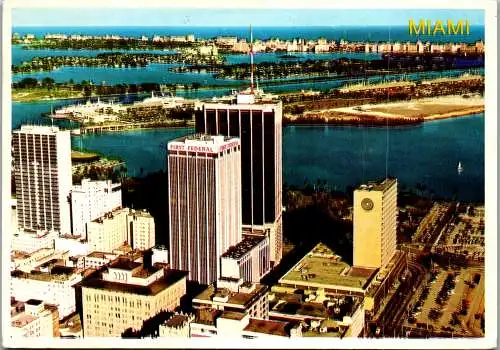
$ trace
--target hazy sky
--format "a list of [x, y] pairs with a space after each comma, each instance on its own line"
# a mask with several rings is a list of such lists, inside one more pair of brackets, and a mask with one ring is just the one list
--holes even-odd
[[388, 25], [393, 26], [408, 25], [408, 19], [426, 19], [447, 21], [449, 18], [455, 22], [459, 19], [468, 19], [471, 25], [484, 25], [484, 10], [392, 10], [380, 10], [376, 9], [362, 10], [342, 10], [338, 9], [314, 10], [293, 10], [275, 9], [255, 10], [233, 9], [229, 10], [217, 9], [157, 9], [153, 8], [139, 9], [83, 8], [76, 8], [56, 9], [43, 8], [39, 9], [12, 9], [12, 26], [41, 26], [45, 27], [60, 26], [227, 26], [246, 26], [250, 24], [257, 26], [345, 26], [350, 25], [359, 26]]

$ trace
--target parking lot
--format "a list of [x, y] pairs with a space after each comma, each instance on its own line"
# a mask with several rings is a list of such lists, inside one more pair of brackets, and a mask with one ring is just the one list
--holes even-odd
[[[480, 330], [477, 323], [481, 318], [481, 308], [484, 292], [481, 287], [481, 277], [477, 278], [477, 271], [470, 269], [452, 270], [448, 270], [441, 268], [435, 268], [429, 282], [425, 288], [420, 298], [416, 303], [410, 313], [406, 324], [409, 326], [439, 332], [446, 332], [458, 335], [456, 336], [478, 334]], [[471, 333], [472, 329], [476, 330]]]

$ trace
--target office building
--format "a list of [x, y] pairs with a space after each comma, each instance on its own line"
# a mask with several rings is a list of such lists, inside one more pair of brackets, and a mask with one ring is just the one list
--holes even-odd
[[167, 270], [160, 266], [151, 264], [151, 256], [148, 251], [144, 257], [144, 263], [135, 262], [126, 257], [120, 257], [107, 266], [93, 273], [80, 283], [82, 308], [83, 330], [85, 337], [119, 337], [127, 328], [140, 329], [143, 325], [143, 321], [149, 319], [162, 311], [172, 311], [180, 304], [180, 299], [186, 292], [186, 273], [181, 271]]
[[268, 236], [252, 236], [244, 239], [236, 245], [229, 248], [221, 257], [221, 277], [233, 278], [238, 279], [242, 278], [246, 282], [259, 282], [262, 277], [270, 271], [270, 263], [269, 240]]
[[91, 251], [111, 252], [115, 249], [128, 242], [127, 229], [127, 216], [129, 212], [129, 208], [121, 208], [105, 214], [105, 215], [94, 220], [88, 223], [87, 228], [88, 251], [93, 252]]
[[72, 186], [71, 195], [71, 208], [72, 230], [72, 235], [83, 236], [87, 234], [86, 226], [89, 222], [102, 216], [106, 213], [122, 207], [121, 185], [117, 183], [113, 184], [110, 180], [104, 181], [93, 181], [89, 179], [82, 179], [81, 184]]
[[47, 262], [34, 271], [28, 273], [18, 270], [11, 272], [10, 285], [10, 295], [16, 299], [22, 301], [33, 299], [41, 300], [46, 303], [57, 305], [60, 319], [65, 317], [76, 311], [75, 291], [73, 286], [82, 280], [82, 276], [78, 269], [64, 266], [56, 266], [51, 262]]
[[11, 242], [11, 250], [20, 251], [29, 254], [43, 248], [54, 248], [55, 240], [58, 236], [58, 232], [53, 230], [49, 231], [41, 230], [24, 229], [18, 231], [13, 234]]
[[258, 90], [245, 92], [220, 102], [211, 102], [203, 104], [202, 109], [196, 116], [196, 131], [214, 135], [221, 135], [240, 138], [241, 146], [242, 219], [244, 231], [254, 234], [266, 234], [270, 235], [271, 260], [275, 265], [281, 260], [282, 254], [282, 103], [271, 96], [262, 95]]
[[170, 266], [175, 269], [189, 271], [189, 280], [197, 281], [202, 284], [209, 284], [217, 280], [220, 274], [220, 257], [229, 247], [238, 243], [241, 239], [241, 165], [240, 144], [238, 139], [221, 136], [210, 136], [197, 134], [174, 140], [168, 143], [168, 162], [170, 246]]
[[17, 205], [18, 227], [22, 229], [57, 231], [63, 233], [71, 233], [69, 197], [72, 181], [70, 131], [61, 131], [56, 127], [23, 125], [21, 129], [13, 132], [12, 139], [12, 145]]
[[23, 337], [59, 337], [59, 317], [57, 307], [47, 304], [40, 300], [30, 299], [23, 303], [18, 301], [11, 300], [11, 320], [9, 332], [12, 338]]
[[381, 268], [385, 267], [394, 255], [396, 248], [397, 214], [398, 213], [397, 202], [397, 180], [388, 178], [380, 182], [362, 185], [354, 191], [353, 228], [354, 232], [353, 237], [353, 260], [354, 266], [372, 268]]
[[190, 323], [190, 333], [191, 337], [208, 337], [219, 336], [234, 337], [238, 335], [251, 318], [268, 319], [269, 306], [268, 293], [268, 287], [262, 284], [243, 282], [242, 279], [221, 278], [214, 284], [209, 286], [192, 300], [192, 304], [196, 318]]
[[127, 216], [128, 241], [132, 248], [133, 249], [142, 250], [146, 250], [155, 246], [155, 224], [154, 219], [148, 211], [144, 210], [130, 210]]

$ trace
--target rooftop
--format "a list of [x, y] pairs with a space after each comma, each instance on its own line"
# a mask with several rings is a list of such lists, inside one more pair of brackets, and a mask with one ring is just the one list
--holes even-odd
[[257, 295], [259, 295], [267, 290], [267, 286], [260, 284], [256, 284], [256, 287], [249, 293], [236, 292], [232, 292], [228, 289], [224, 288], [219, 288], [215, 289], [214, 285], [210, 285], [203, 291], [193, 299], [193, 302], [197, 300], [201, 302], [211, 302], [214, 296], [223, 297], [228, 296], [227, 304], [233, 304], [238, 305], [245, 306], [252, 302]]
[[248, 325], [242, 330], [250, 332], [261, 333], [272, 335], [289, 337], [290, 333], [290, 329], [292, 325], [290, 322], [278, 321], [272, 320], [250, 319]]
[[71, 279], [74, 275], [78, 274], [78, 269], [73, 267], [58, 266], [54, 266], [49, 272], [43, 272], [34, 270], [29, 273], [17, 270], [11, 272], [11, 277], [36, 280], [45, 281], [65, 281]]
[[155, 295], [159, 293], [187, 276], [187, 272], [178, 270], [168, 270], [163, 277], [159, 279], [147, 286], [128, 284], [108, 281], [104, 281], [101, 276], [102, 271], [96, 271], [78, 284], [80, 286], [84, 288], [89, 288], [120, 292], [132, 294], [147, 295]]
[[22, 125], [20, 129], [14, 131], [14, 133], [22, 133], [43, 134], [54, 134], [60, 131], [58, 127], [56, 126], [51, 126], [31, 125]]
[[266, 238], [263, 236], [258, 236], [248, 237], [248, 236], [240, 242], [234, 246], [232, 246], [220, 257], [224, 258], [239, 259], [251, 250]]
[[387, 178], [380, 181], [370, 182], [367, 183], [369, 184], [363, 184], [359, 186], [356, 190], [369, 191], [385, 191], [391, 187], [391, 186], [397, 182], [398, 181], [394, 178]]
[[186, 315], [182, 315], [176, 314], [178, 315], [174, 315], [164, 323], [168, 327], [179, 327], [184, 325], [189, 319], [190, 318]]
[[244, 318], [245, 316], [245, 314], [241, 312], [228, 311], [224, 311], [220, 317], [233, 320], [240, 320]]
[[354, 270], [329, 248], [324, 243], [319, 243], [307, 254], [290, 270], [279, 280], [279, 283], [290, 283], [300, 285], [309, 285], [314, 284], [319, 287], [333, 286], [364, 289], [375, 275], [376, 269], [368, 269], [362, 273], [357, 270]]
[[135, 262], [127, 258], [124, 258], [120, 257], [111, 263], [108, 267], [118, 269], [124, 270], [131, 271], [137, 268], [142, 265], [141, 263], [137, 262]]
[[108, 253], [106, 252], [94, 251], [85, 256], [88, 257], [97, 258], [101, 258], [103, 259], [107, 257], [108, 256], [112, 255], [116, 256], [116, 254]]

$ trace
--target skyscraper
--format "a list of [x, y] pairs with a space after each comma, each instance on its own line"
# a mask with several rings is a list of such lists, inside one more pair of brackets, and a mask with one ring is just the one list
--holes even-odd
[[221, 135], [241, 138], [242, 223], [244, 232], [254, 234], [270, 233], [271, 261], [277, 264], [281, 259], [282, 253], [282, 105], [280, 101], [271, 96], [265, 96], [257, 90], [244, 92], [223, 102], [205, 103], [196, 117], [196, 131], [214, 135]]
[[62, 233], [71, 233], [69, 196], [72, 182], [70, 131], [60, 131], [57, 127], [45, 126], [30, 126], [21, 126], [21, 129], [13, 132], [12, 145], [17, 203], [18, 227], [28, 229], [56, 230]]
[[170, 263], [172, 268], [189, 271], [189, 279], [204, 284], [210, 284], [218, 279], [220, 272], [220, 257], [229, 247], [238, 243], [241, 239], [241, 159], [239, 139], [220, 136], [191, 135], [168, 142], [169, 223], [170, 227]]
[[377, 268], [384, 268], [393, 256], [396, 250], [397, 212], [397, 180], [388, 178], [378, 183], [370, 183], [366, 185], [362, 185], [354, 191], [354, 204], [353, 221], [354, 235], [353, 260], [354, 266]]

